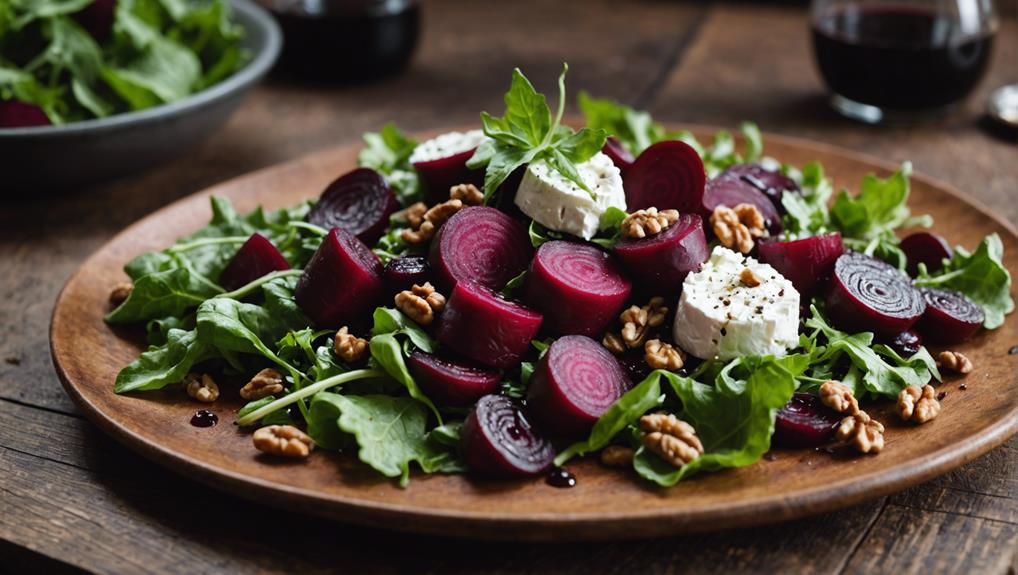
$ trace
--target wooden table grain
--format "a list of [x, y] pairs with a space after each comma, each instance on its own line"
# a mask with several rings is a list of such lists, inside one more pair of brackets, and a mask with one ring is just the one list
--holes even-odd
[[147, 173], [49, 199], [34, 197], [0, 205], [0, 515], [0, 572], [85, 570], [111, 573], [316, 572], [559, 572], [563, 573], [624, 572], [1015, 573], [1018, 551], [1018, 438], [940, 479], [847, 510], [770, 527], [658, 540], [599, 544], [501, 544], [451, 540], [354, 527], [283, 512], [214, 491], [146, 461], [112, 441], [83, 419], [60, 387], [49, 358], [47, 334], [52, 305], [61, 286], [80, 261], [125, 225], [173, 200], [232, 176], [355, 139], [391, 119], [412, 130], [470, 121], [480, 109], [498, 111], [510, 68], [520, 65], [542, 88], [551, 89], [562, 60], [570, 62], [570, 86], [648, 108], [662, 119], [733, 126], [742, 119], [755, 119], [765, 130], [826, 141], [897, 161], [910, 159], [918, 169], [954, 184], [1018, 224], [1018, 139], [984, 131], [978, 123], [982, 100], [991, 86], [1018, 81], [1018, 23], [1005, 19], [990, 76], [962, 114], [944, 124], [908, 129], [878, 128], [849, 123], [827, 110], [810, 56], [805, 13], [801, 6], [736, 3], [583, 0], [494, 2], [427, 0], [422, 48], [406, 74], [366, 87], [314, 88], [271, 81], [255, 91], [222, 131], [184, 157]]

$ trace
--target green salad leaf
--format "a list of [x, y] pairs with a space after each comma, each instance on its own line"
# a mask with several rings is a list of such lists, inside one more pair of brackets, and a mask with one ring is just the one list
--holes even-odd
[[403, 206], [407, 206], [421, 199], [421, 188], [419, 178], [409, 160], [418, 142], [399, 131], [395, 124], [389, 122], [377, 133], [367, 132], [363, 136], [366, 146], [358, 155], [358, 164], [362, 167], [371, 168], [385, 175], [387, 180], [396, 193], [398, 199]]
[[429, 407], [434, 413], [439, 422], [443, 421], [438, 410], [417, 384], [406, 365], [405, 358], [409, 356], [409, 352], [405, 346], [401, 344], [397, 336], [405, 336], [409, 344], [427, 353], [434, 352], [435, 343], [427, 333], [400, 311], [388, 308], [377, 308], [374, 313], [374, 326], [369, 344], [372, 360], [395, 380], [405, 387], [412, 398]]
[[1016, 306], [1011, 294], [1011, 277], [1009, 271], [1003, 266], [1003, 247], [1000, 237], [995, 233], [984, 238], [974, 252], [970, 253], [960, 247], [956, 248], [954, 256], [946, 262], [942, 270], [934, 274], [929, 274], [924, 265], [920, 263], [920, 275], [915, 281], [916, 286], [931, 287], [954, 290], [961, 293], [983, 308], [985, 316], [984, 327], [988, 329], [994, 329], [1002, 325], [1006, 314], [1011, 313]]
[[214, 349], [205, 342], [200, 340], [195, 330], [170, 329], [167, 334], [167, 341], [164, 345], [151, 347], [138, 358], [119, 372], [114, 385], [114, 392], [121, 393], [135, 391], [160, 389], [169, 384], [181, 382], [194, 365], [218, 355]]

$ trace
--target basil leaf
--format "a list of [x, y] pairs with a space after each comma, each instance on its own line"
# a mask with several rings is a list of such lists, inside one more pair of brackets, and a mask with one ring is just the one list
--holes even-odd
[[1010, 294], [1011, 286], [1011, 275], [1003, 264], [1003, 246], [999, 236], [995, 233], [984, 238], [974, 252], [970, 253], [959, 247], [941, 271], [935, 274], [929, 274], [921, 263], [921, 276], [914, 281], [917, 286], [932, 287], [957, 291], [982, 307], [985, 315], [984, 328], [994, 329], [1003, 324], [1005, 316], [1014, 310], [1016, 304]]

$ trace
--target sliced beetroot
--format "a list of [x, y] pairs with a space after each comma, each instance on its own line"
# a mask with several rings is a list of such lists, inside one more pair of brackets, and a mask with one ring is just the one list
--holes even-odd
[[673, 294], [679, 290], [685, 277], [692, 271], [698, 271], [701, 265], [710, 255], [701, 217], [694, 214], [680, 214], [679, 219], [662, 233], [639, 239], [623, 238], [614, 246], [614, 253], [634, 282], [639, 291], [661, 294]]
[[394, 193], [382, 175], [376, 171], [366, 168], [358, 168], [342, 176], [330, 184], [321, 195], [318, 201], [306, 217], [309, 222], [326, 229], [340, 228], [350, 232], [366, 243], [372, 244], [383, 234], [388, 224], [390, 215], [399, 207]]
[[464, 281], [458, 283], [451, 293], [437, 325], [436, 334], [438, 340], [456, 352], [487, 366], [503, 369], [513, 367], [528, 350], [541, 325], [542, 319], [541, 314], [521, 304], [501, 298], [492, 290], [473, 282]]
[[415, 379], [429, 399], [441, 406], [464, 406], [471, 405], [483, 396], [493, 393], [499, 384], [501, 377], [499, 371], [488, 369], [464, 362], [416, 351], [409, 356], [408, 365]]
[[375, 306], [383, 301], [385, 292], [380, 261], [363, 242], [346, 230], [334, 228], [326, 237], [305, 268], [297, 283], [294, 294], [297, 304], [318, 327], [339, 327], [345, 325], [363, 325], [370, 316]]
[[985, 319], [983, 308], [973, 302], [962, 294], [954, 291], [931, 288], [918, 288], [926, 304], [926, 309], [915, 328], [929, 341], [941, 344], [957, 344], [968, 340], [979, 330]]
[[52, 123], [42, 108], [38, 106], [18, 101], [0, 101], [0, 128], [8, 128], [29, 127], [50, 125]]
[[538, 424], [551, 433], [565, 437], [576, 437], [585, 435], [603, 413], [631, 387], [631, 381], [615, 357], [601, 344], [586, 336], [573, 335], [562, 337], [554, 341], [541, 358], [530, 380], [528, 390], [528, 408]]
[[409, 255], [391, 259], [384, 267], [383, 273], [386, 286], [390, 293], [396, 293], [409, 289], [415, 284], [421, 285], [431, 280], [431, 270], [430, 265], [426, 257], [417, 255]]
[[623, 177], [635, 161], [634, 157], [622, 144], [618, 139], [613, 136], [609, 136], [606, 141], [601, 151], [609, 157], [617, 168], [619, 168], [620, 172]]
[[228, 290], [234, 290], [274, 271], [291, 269], [288, 262], [275, 246], [266, 237], [259, 233], [254, 233], [241, 247], [218, 278], [221, 286]]
[[699, 212], [704, 218], [708, 218], [718, 206], [733, 208], [740, 204], [750, 204], [755, 206], [763, 217], [768, 230], [773, 236], [781, 232], [781, 219], [778, 210], [767, 195], [737, 175], [723, 174], [707, 182], [702, 204]]
[[891, 338], [908, 329], [922, 316], [926, 306], [920, 292], [912, 286], [907, 276], [896, 268], [878, 259], [856, 252], [849, 251], [839, 257], [835, 264], [834, 271], [826, 296], [827, 309], [835, 325], [841, 329], [852, 332], [873, 332], [881, 338]]
[[758, 243], [758, 258], [773, 267], [786, 278], [790, 280], [806, 301], [820, 291], [829, 279], [836, 261], [845, 252], [840, 234], [835, 233], [819, 236], [815, 236], [793, 241], [763, 241]]
[[777, 412], [772, 442], [775, 446], [793, 448], [817, 447], [831, 441], [836, 427], [842, 419], [841, 415], [824, 405], [817, 396], [805, 393], [795, 393], [787, 405]]
[[797, 193], [801, 192], [800, 186], [792, 179], [776, 171], [769, 170], [758, 164], [741, 164], [732, 166], [723, 172], [722, 176], [736, 177], [749, 184], [769, 198], [779, 213], [785, 212], [781, 199], [784, 192], [788, 191]]
[[631, 282], [621, 274], [620, 268], [608, 254], [593, 245], [562, 241], [552, 241], [544, 244], [538, 249], [529, 269], [523, 288], [523, 300], [544, 315], [544, 327], [555, 335], [579, 334], [590, 336], [600, 335], [620, 311], [631, 291]]
[[923, 263], [931, 274], [943, 269], [943, 259], [950, 259], [953, 255], [953, 250], [943, 237], [935, 233], [922, 231], [913, 233], [901, 240], [900, 247], [907, 257], [907, 269], [909, 274], [914, 277], [918, 275], [918, 264]]
[[693, 148], [684, 142], [672, 140], [656, 143], [644, 150], [626, 172], [624, 183], [627, 205], [630, 212], [655, 206], [658, 210], [675, 209], [683, 213], [698, 213], [702, 206], [706, 177], [702, 160]]
[[550, 442], [540, 436], [517, 405], [508, 397], [497, 395], [488, 395], [479, 400], [466, 419], [460, 433], [460, 450], [466, 464], [471, 471], [494, 477], [517, 477], [538, 475], [550, 467], [556, 453]]
[[442, 288], [448, 290], [460, 281], [472, 281], [493, 289], [500, 289], [511, 279], [523, 271], [529, 264], [533, 251], [526, 229], [518, 222], [495, 208], [485, 207], [468, 207], [458, 212], [442, 225], [431, 244], [429, 258], [431, 265]]
[[903, 357], [909, 357], [915, 354], [922, 348], [923, 342], [923, 338], [915, 330], [911, 329], [902, 332], [897, 335], [886, 344]]

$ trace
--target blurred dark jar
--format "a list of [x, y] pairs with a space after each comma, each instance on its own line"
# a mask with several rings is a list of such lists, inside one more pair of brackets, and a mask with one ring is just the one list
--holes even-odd
[[420, 6], [417, 0], [258, 0], [264, 7], [271, 11], [281, 26], [284, 36], [283, 50], [276, 67], [276, 73], [298, 79], [326, 83], [356, 83], [386, 76], [405, 68], [417, 46], [420, 27]]

